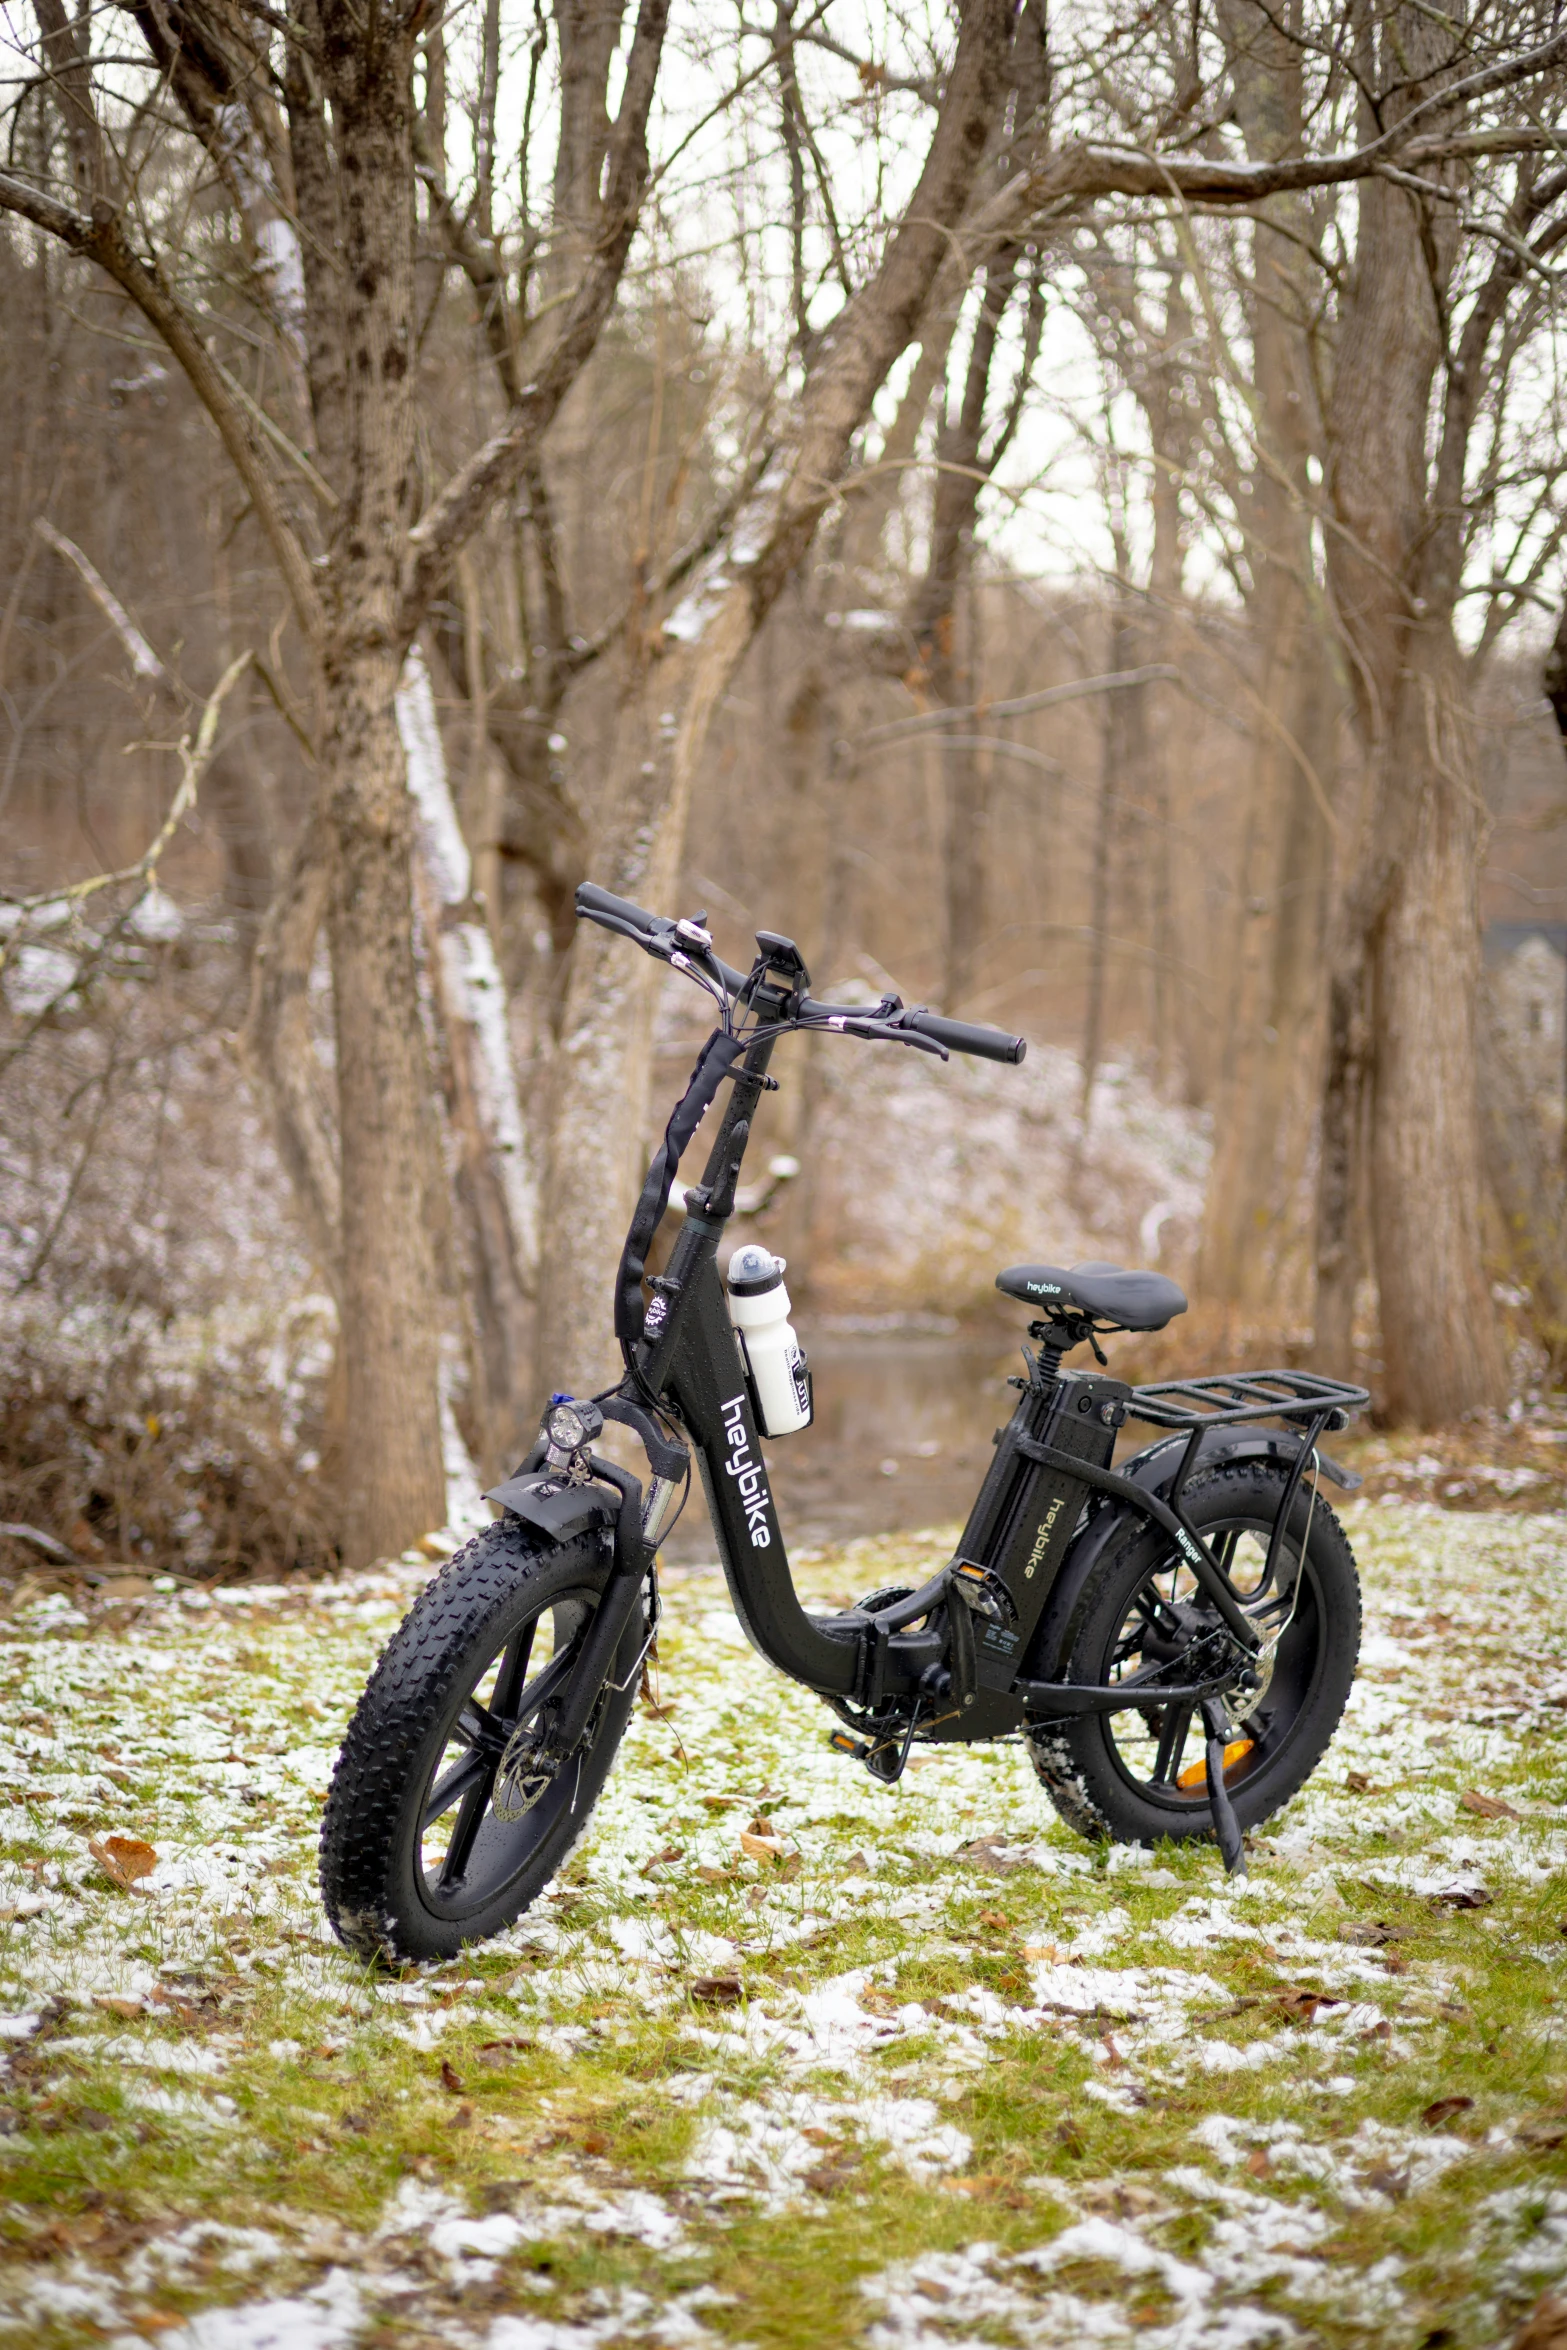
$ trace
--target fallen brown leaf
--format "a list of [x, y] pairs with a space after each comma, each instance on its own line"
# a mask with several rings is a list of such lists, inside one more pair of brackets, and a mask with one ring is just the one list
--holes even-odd
[[652, 1856], [642, 1867], [639, 1873], [645, 1877], [649, 1875], [657, 1868], [682, 1858], [685, 1847], [671, 1843]]
[[699, 1865], [694, 1873], [699, 1881], [708, 1884], [716, 1884], [732, 1882], [737, 1872], [734, 1867], [724, 1868]]
[[93, 2006], [126, 2020], [137, 2018], [144, 2012], [144, 2003], [139, 1997], [102, 1994], [93, 1994]]
[[1010, 1854], [1001, 1838], [994, 1834], [969, 1841], [959, 1847], [955, 1857], [986, 1873], [1004, 1876], [1029, 1865], [1022, 1857]]
[[978, 1923], [996, 1930], [1008, 1930], [1010, 1922], [1005, 1914], [995, 1909], [985, 1909], [976, 1914]]
[[1545, 2292], [1511, 2341], [1510, 2350], [1567, 2350], [1567, 2301], [1550, 2292]]
[[534, 2040], [525, 2036], [510, 2036], [482, 2043], [477, 2053], [479, 2062], [489, 2068], [500, 2069], [508, 2065], [518, 2053], [530, 2050], [535, 2046]]
[[737, 2004], [743, 1995], [740, 1977], [734, 1973], [696, 1977], [690, 1985], [690, 1997], [701, 2004], [719, 2005]]
[[1420, 2118], [1425, 2128], [1434, 2129], [1463, 2113], [1473, 2109], [1474, 2099], [1466, 2094], [1444, 2096], [1435, 2100], [1422, 2110]]
[[1519, 2142], [1536, 2151], [1554, 2151], [1567, 2143], [1567, 2120], [1545, 2119], [1524, 2124], [1517, 2132]]
[[1399, 1930], [1385, 1923], [1353, 1922], [1339, 1926], [1336, 1937], [1344, 1943], [1368, 1947], [1381, 1947], [1399, 1937]]
[[112, 1881], [123, 1890], [131, 1890], [139, 1880], [152, 1872], [158, 1865], [158, 1854], [150, 1844], [138, 1838], [110, 1834], [106, 1839], [88, 1838], [88, 1851]]
[[741, 1832], [740, 1843], [742, 1852], [749, 1857], [769, 1861], [781, 1859], [783, 1855], [783, 1845], [773, 1837], [746, 1830]]
[[1273, 2167], [1266, 2149], [1257, 2146], [1247, 2155], [1245, 2167], [1251, 2175], [1260, 2179], [1267, 2179], [1272, 2175]]
[[1463, 1792], [1459, 1799], [1461, 1807], [1474, 1815], [1487, 1819], [1500, 1819], [1519, 1820], [1524, 1816], [1503, 1799], [1486, 1795], [1480, 1791], [1471, 1789]]
[[1456, 1887], [1432, 1897], [1438, 1904], [1460, 1911], [1471, 1911], [1490, 1906], [1494, 1897], [1485, 1887]]
[[1385, 2195], [1391, 2200], [1400, 2201], [1407, 2195], [1411, 2177], [1407, 2170], [1395, 2170], [1385, 2166], [1379, 2166], [1371, 2169], [1363, 2174], [1363, 2183], [1374, 2190]]
[[464, 2087], [461, 2077], [448, 2059], [443, 2059], [440, 2066], [440, 2078], [444, 2087], [453, 2095], [461, 2095]]
[[1377, 1794], [1385, 1791], [1373, 1783], [1367, 1775], [1359, 1771], [1352, 1770], [1346, 1774], [1343, 1784], [1347, 1792], [1358, 1794]]
[[1287, 1985], [1281, 1987], [1272, 1995], [1276, 2004], [1288, 2014], [1309, 2024], [1314, 2020], [1319, 2008], [1345, 2004], [1320, 1991], [1309, 1987]]
[[834, 2163], [818, 2165], [803, 2174], [803, 2183], [814, 2192], [824, 2196], [831, 2195], [851, 2182], [859, 2165], [859, 2158], [851, 2155], [847, 2159]]

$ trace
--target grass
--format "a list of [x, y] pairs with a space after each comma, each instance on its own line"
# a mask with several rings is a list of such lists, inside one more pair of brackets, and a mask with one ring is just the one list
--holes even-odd
[[[639, 1711], [598, 1816], [559, 1885], [507, 1936], [442, 1969], [372, 1972], [331, 1943], [314, 1896], [314, 1832], [338, 1734], [374, 1657], [428, 1568], [407, 1563], [346, 1585], [168, 1594], [90, 1613], [62, 1593], [19, 1602], [0, 1640], [9, 1806], [0, 1819], [0, 2341], [251, 2350], [449, 2343], [493, 2350], [576, 2350], [622, 2342], [936, 2350], [952, 2343], [1209, 2345], [1494, 2345], [1567, 2275], [1567, 2053], [1559, 1988], [1567, 1945], [1567, 1566], [1560, 1519], [1371, 1504], [1345, 1512], [1368, 1588], [1365, 1664], [1343, 1730], [1314, 1782], [1254, 1845], [1248, 1888], [1227, 1889], [1210, 1849], [1095, 1853], [1058, 1825], [1019, 1747], [935, 1753], [890, 1792], [826, 1749], [829, 1717], [745, 1648], [716, 1575], [673, 1578], [661, 1646], [665, 1717]], [[944, 1553], [936, 1535], [857, 1544], [808, 1562], [801, 1582], [838, 1599], [924, 1570]], [[158, 1864], [125, 1890], [88, 1849], [114, 1833], [151, 1844]], [[752, 1824], [772, 1829], [774, 1859], [741, 1850]]]

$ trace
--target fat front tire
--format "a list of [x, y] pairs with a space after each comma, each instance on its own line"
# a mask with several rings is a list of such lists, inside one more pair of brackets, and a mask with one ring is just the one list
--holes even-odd
[[581, 1834], [608, 1774], [635, 1702], [635, 1666], [646, 1638], [646, 1600], [635, 1605], [589, 1732], [591, 1742], [558, 1771], [529, 1771], [529, 1750], [566, 1680], [610, 1572], [610, 1538], [598, 1529], [556, 1544], [509, 1517], [470, 1541], [421, 1595], [384, 1652], [351, 1720], [332, 1779], [320, 1836], [320, 1883], [328, 1919], [344, 1944], [362, 1956], [437, 1961], [510, 1927], [556, 1874]]
[[[1261, 1694], [1228, 1701], [1237, 1732], [1224, 1782], [1241, 1829], [1254, 1828], [1283, 1806], [1310, 1777], [1337, 1728], [1355, 1674], [1360, 1638], [1360, 1590], [1353, 1554], [1339, 1521], [1320, 1494], [1298, 1491], [1274, 1575], [1264, 1573], [1269, 1538], [1288, 1472], [1270, 1460], [1222, 1464], [1193, 1476], [1183, 1495], [1184, 1508], [1214, 1549], [1273, 1655]], [[1144, 1844], [1213, 1837], [1202, 1719], [1189, 1708], [1147, 1706], [1112, 1715], [1079, 1716], [1042, 1726], [1027, 1736], [1036, 1771], [1064, 1822], [1090, 1840]], [[1124, 1541], [1114, 1541], [1054, 1610], [1052, 1651], [1066, 1680], [1103, 1683], [1160, 1665], [1174, 1678], [1181, 1649], [1218, 1621], [1163, 1533], [1129, 1520]]]

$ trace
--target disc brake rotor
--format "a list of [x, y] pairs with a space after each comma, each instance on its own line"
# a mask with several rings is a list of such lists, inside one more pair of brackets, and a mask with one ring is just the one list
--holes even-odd
[[496, 1818], [507, 1823], [523, 1818], [539, 1803], [556, 1776], [555, 1764], [546, 1765], [540, 1760], [541, 1734], [537, 1724], [519, 1725], [508, 1741], [496, 1777], [490, 1805]]

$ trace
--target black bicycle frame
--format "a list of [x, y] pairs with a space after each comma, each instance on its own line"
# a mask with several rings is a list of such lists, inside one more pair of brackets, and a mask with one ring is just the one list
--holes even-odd
[[[977, 1695], [961, 1713], [943, 1705], [939, 1687], [949, 1647], [947, 1620], [965, 1604], [952, 1594], [948, 1570], [893, 1607], [822, 1617], [806, 1612], [795, 1590], [717, 1259], [777, 1033], [764, 1023], [732, 1071], [732, 1086], [700, 1185], [687, 1192], [685, 1220], [635, 1346], [626, 1392], [668, 1401], [694, 1446], [732, 1602], [750, 1641], [775, 1667], [828, 1699], [869, 1709], [924, 1707], [919, 1735], [988, 1739], [1033, 1720], [1152, 1704], [1200, 1703], [1228, 1685], [1261, 1641], [1227, 1573], [1180, 1503], [1204, 1431], [1197, 1423], [1167, 1498], [1109, 1468], [1116, 1430], [1128, 1416], [1141, 1416], [1133, 1388], [1101, 1375], [1034, 1367], [971, 1512], [956, 1559], [994, 1599], [989, 1613], [975, 1617]], [[1060, 1683], [1027, 1675], [1028, 1647], [1093, 1494], [1116, 1499], [1168, 1536], [1225, 1627], [1210, 1678], [1177, 1686], [1141, 1675], [1121, 1684]], [[1321, 1432], [1355, 1391], [1303, 1379], [1300, 1396], [1271, 1401], [1269, 1410], [1306, 1421], [1269, 1545], [1271, 1574], [1299, 1483]], [[1166, 1425], [1188, 1425], [1164, 1405], [1148, 1413]], [[1244, 1405], [1216, 1416], [1227, 1419], [1261, 1416]]]

